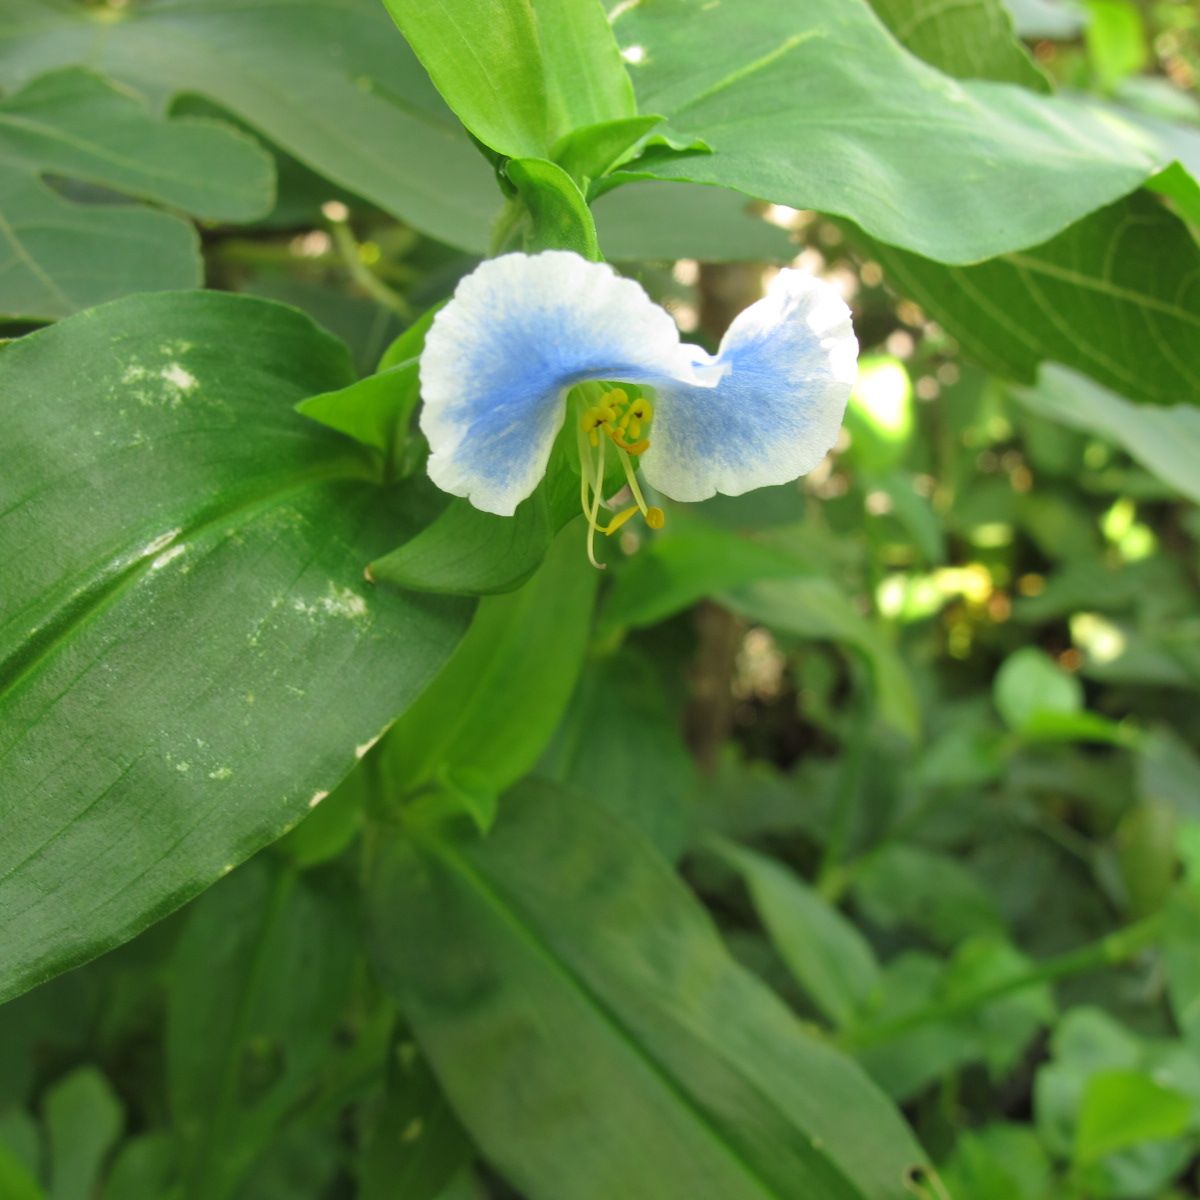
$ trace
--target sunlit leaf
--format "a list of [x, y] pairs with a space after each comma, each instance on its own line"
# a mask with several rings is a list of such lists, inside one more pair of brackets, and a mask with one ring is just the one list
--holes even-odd
[[0, 905], [8, 919], [0, 993], [7, 996], [114, 945], [187, 899], [300, 819], [354, 765], [356, 748], [374, 738], [417, 694], [449, 654], [465, 627], [469, 604], [373, 590], [361, 578], [366, 562], [397, 539], [413, 519], [403, 488], [381, 488], [369, 453], [291, 411], [300, 397], [350, 382], [346, 349], [292, 309], [214, 292], [134, 297], [73, 318], [7, 346], [0, 355], [0, 406], [5, 434], [0, 452], [0, 557], [6, 566], [0, 611]]

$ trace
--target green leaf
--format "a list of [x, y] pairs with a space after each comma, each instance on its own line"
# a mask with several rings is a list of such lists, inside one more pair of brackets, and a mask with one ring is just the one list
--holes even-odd
[[271, 851], [282, 855], [301, 869], [307, 869], [334, 858], [347, 848], [360, 831], [371, 790], [362, 761], [314, 808], [294, 827], [271, 846]]
[[1048, 81], [1014, 33], [1012, 19], [1002, 0], [974, 0], [948, 5], [938, 0], [870, 0], [871, 7], [897, 40], [923, 61], [956, 78], [1008, 81], [1039, 92], [1049, 91]]
[[270, 1142], [279, 1124], [311, 1085], [328, 1048], [348, 992], [355, 951], [356, 924], [353, 903], [335, 876], [300, 875], [276, 858], [259, 857], [205, 894], [192, 908], [172, 957], [167, 1002], [167, 1083], [173, 1120], [181, 1141], [181, 1174], [189, 1200], [221, 1200], [239, 1193], [239, 1181]]
[[[10, 1176], [15, 1190], [21, 1175], [20, 1167], [29, 1173], [29, 1181], [33, 1182], [42, 1158], [43, 1148], [42, 1132], [38, 1124], [30, 1114], [23, 1109], [7, 1103], [0, 1115], [0, 1181], [8, 1185]], [[33, 1041], [29, 1040], [24, 1048], [31, 1052], [34, 1048]], [[40, 1189], [35, 1188], [36, 1194], [41, 1195]]]
[[663, 118], [649, 115], [621, 118], [575, 129], [560, 139], [553, 149], [550, 157], [583, 187], [609, 170], [620, 159], [635, 152], [634, 148]]
[[424, 1059], [410, 1042], [397, 1047], [381, 1111], [364, 1154], [359, 1176], [363, 1200], [442, 1200], [444, 1192], [472, 1156], [471, 1145]]
[[593, 218], [584, 195], [568, 173], [552, 162], [536, 158], [510, 159], [505, 168], [507, 176], [515, 186], [530, 216], [531, 226], [525, 235], [525, 251], [532, 253], [547, 249], [570, 250], [592, 261], [599, 261], [601, 257]]
[[0, 316], [53, 319], [129, 292], [192, 286], [203, 282], [197, 240], [193, 229], [179, 217], [134, 206], [86, 205], [63, 199], [42, 180], [46, 173], [106, 188], [206, 218], [245, 221], [264, 215], [273, 202], [273, 170], [270, 158], [258, 145], [226, 124], [201, 119], [164, 120], [148, 111], [138, 98], [83, 70], [66, 70], [42, 76], [0, 101], [0, 246], [6, 269], [0, 287]]
[[0, 1193], [8, 1200], [46, 1200], [45, 1195], [22, 1161], [2, 1144], [0, 1144]]
[[760, 579], [790, 579], [806, 571], [803, 563], [771, 546], [718, 529], [671, 511], [667, 533], [652, 540], [624, 567], [605, 599], [601, 614], [599, 638], [613, 638], [623, 630], [650, 626], [708, 596], [721, 593]]
[[394, 474], [408, 440], [412, 416], [420, 399], [418, 364], [425, 337], [441, 305], [427, 311], [392, 342], [381, 359], [378, 372], [338, 390], [308, 397], [295, 406], [298, 412], [380, 451], [384, 456], [384, 474], [389, 478]]
[[972, 267], [952, 268], [871, 241], [868, 251], [881, 262], [892, 284], [916, 302], [961, 343], [964, 354], [993, 372], [1024, 383], [1033, 383], [1039, 363], [1049, 359], [1084, 373], [1133, 400], [1168, 404], [1191, 398], [1200, 392], [1200, 251], [1186, 226], [1149, 195], [1141, 193], [1093, 214], [1043, 245]]
[[296, 405], [296, 411], [395, 458], [395, 447], [406, 435], [409, 422], [420, 398], [417, 360], [410, 359], [337, 390], [308, 397]]
[[435, 780], [439, 770], [476, 771], [497, 794], [532, 768], [557, 726], [575, 685], [587, 643], [597, 579], [576, 539], [565, 535], [558, 539], [540, 570], [518, 591], [481, 600], [470, 630], [445, 668], [390, 732], [382, 748], [385, 776], [397, 791], [416, 789]]
[[1018, 733], [1026, 731], [1043, 715], [1075, 716], [1083, 711], [1084, 703], [1083, 686], [1077, 677], [1068, 673], [1044, 652], [1034, 647], [1024, 647], [1014, 653], [1001, 665], [994, 680], [993, 697], [997, 709], [1009, 728]]
[[899, 1116], [850, 1062], [810, 1035], [767, 989], [730, 959], [702, 908], [651, 846], [601, 808], [570, 801], [553, 785], [529, 783], [506, 796], [496, 827], [486, 840], [425, 832], [381, 845], [370, 883], [372, 938], [381, 975], [397, 996], [454, 1107], [482, 1151], [530, 1200], [573, 1200], [601, 1195], [640, 1200], [762, 1200], [803, 1195], [841, 1200], [904, 1200], [906, 1174], [922, 1157]]
[[1136, 5], [1128, 0], [1083, 0], [1088, 17], [1085, 34], [1088, 56], [1098, 83], [1103, 89], [1110, 90], [1126, 77], [1140, 72], [1147, 63], [1147, 37], [1141, 13]]
[[123, 1106], [107, 1079], [94, 1067], [81, 1067], [55, 1085], [44, 1099], [44, 1121], [49, 1142], [50, 1176], [49, 1200], [88, 1200], [95, 1192], [103, 1162], [120, 1135], [124, 1121]]
[[629, 60], [642, 110], [666, 114], [675, 135], [701, 138], [712, 147], [711, 155], [644, 155], [635, 166], [638, 174], [719, 184], [771, 201], [844, 215], [879, 239], [946, 262], [969, 262], [1042, 242], [1088, 212], [1129, 192], [1163, 163], [1085, 104], [985, 82], [956, 82], [912, 57], [888, 34], [863, 0], [828, 5], [817, 0], [781, 5], [772, 0], [710, 5], [701, 0], [665, 0], [656, 4], [619, 6], [614, 28]]
[[903, 362], [889, 355], [868, 355], [861, 358], [853, 392], [847, 405], [845, 425], [852, 441], [847, 453], [851, 465], [872, 477], [897, 469], [908, 456], [915, 428], [914, 398], [911, 378]]
[[579, 128], [637, 115], [634, 93], [599, 0], [392, 0], [383, 2], [451, 109], [481, 142], [504, 156], [546, 158], [563, 136]]
[[910, 927], [922, 930], [938, 945], [951, 947], [973, 935], [993, 935], [1003, 932], [1003, 920], [991, 893], [968, 869], [952, 858], [921, 847], [903, 844], [890, 844], [871, 854], [855, 872], [853, 880], [854, 895], [864, 914], [883, 929]]
[[207, 0], [148, 0], [120, 9], [50, 0], [6, 0], [0, 18], [0, 87], [18, 87], [37, 69], [83, 63], [164, 103], [178, 95], [198, 94], [231, 112], [299, 160], [351, 192], [449, 243], [483, 251], [497, 203], [493, 174], [435, 92], [377, 0], [344, 0], [333, 7], [322, 0], [232, 0], [216, 5]]
[[725, 189], [688, 184], [652, 181], [623, 186], [604, 193], [592, 205], [601, 247], [611, 261], [699, 259], [709, 262], [756, 260], [786, 263], [796, 255], [787, 231], [754, 215], [747, 197]]
[[696, 765], [683, 742], [680, 714], [674, 711], [655, 662], [643, 655], [624, 647], [615, 654], [588, 663], [570, 707], [560, 725], [554, 741], [537, 769], [539, 774], [580, 790], [635, 826], [669, 858], [677, 858], [688, 842], [698, 784]]
[[375, 737], [423, 689], [459, 639], [470, 610], [460, 601], [386, 593], [362, 583], [363, 566], [407, 528], [409, 489], [379, 487], [366, 453], [291, 411], [299, 397], [350, 382], [346, 350], [293, 309], [217, 292], [130, 297], [7, 345], [0, 355], [0, 416], [6, 433], [0, 455], [0, 553], [7, 579], [0, 601], [0, 828], [0, 907], [10, 918], [0, 996], [8, 996], [121, 942], [202, 889], [292, 825], [350, 771], [357, 746]]
[[1015, 397], [1033, 412], [1074, 429], [1095, 434], [1122, 447], [1145, 468], [1193, 501], [1200, 502], [1200, 476], [1195, 467], [1200, 458], [1200, 411], [1193, 404], [1153, 407], [1134, 405], [1071, 370], [1050, 364], [1041, 369], [1035, 388], [1013, 390]]
[[1044, 1142], [1052, 1152], [1066, 1156], [1072, 1153], [1075, 1143], [1075, 1130], [1087, 1081], [1098, 1073], [1115, 1069], [1133, 1069], [1140, 1066], [1144, 1048], [1137, 1037], [1111, 1016], [1097, 1008], [1078, 1006], [1067, 1013], [1054, 1031], [1050, 1045], [1053, 1058], [1038, 1069], [1034, 1092], [1036, 1124]]
[[[1166, 909], [1166, 936], [1163, 947], [1163, 961], [1169, 1002], [1176, 1026], [1192, 1047], [1200, 1047], [1200, 943], [1195, 934], [1200, 925], [1200, 892], [1194, 879], [1190, 888], [1181, 889], [1168, 902]], [[1200, 827], [1192, 826], [1194, 838], [1200, 831]]]
[[1076, 1130], [1075, 1157], [1078, 1162], [1093, 1161], [1115, 1152], [1144, 1142], [1168, 1140], [1185, 1132], [1191, 1123], [1193, 1102], [1177, 1090], [1162, 1086], [1149, 1076], [1139, 1071], [1118, 1069], [1097, 1073], [1090, 1078], [1084, 1091]]
[[749, 889], [754, 905], [773, 943], [800, 986], [835, 1025], [845, 1028], [866, 1007], [880, 980], [880, 968], [871, 946], [855, 926], [812, 888], [782, 864], [719, 838], [709, 844], [740, 875]]
[[159, 1200], [178, 1200], [179, 1190], [172, 1187], [175, 1175], [177, 1149], [173, 1138], [164, 1129], [130, 1138], [122, 1144], [104, 1186], [100, 1200], [146, 1200], [149, 1196]]
[[996, 1123], [963, 1133], [956, 1141], [952, 1156], [943, 1171], [943, 1180], [949, 1195], [969, 1200], [1049, 1200], [1052, 1194], [1053, 1172], [1051, 1160], [1032, 1129], [1023, 1125]]
[[[83, 62], [159, 98], [202, 95], [235, 115], [290, 155], [331, 181], [324, 194], [354, 193], [442, 241], [485, 252], [498, 203], [494, 174], [439, 98], [377, 0], [342, 0], [335, 9], [317, 0], [290, 0], [285, 8], [269, 0], [231, 0], [216, 6], [204, 0], [143, 0], [120, 10], [48, 0], [7, 0], [0, 8], [0, 87], [19, 87], [35, 68]], [[680, 185], [622, 188], [601, 198], [596, 208], [602, 244], [609, 259], [701, 257], [712, 260], [765, 258], [782, 262], [791, 257], [784, 232], [745, 215], [745, 198], [718, 189]], [[575, 167], [569, 137], [553, 149]], [[597, 136], [595, 127], [580, 131], [579, 137]], [[307, 81], [302, 93], [293, 86], [298, 77]], [[316, 103], [323, 119], [312, 119]]]
[[464, 595], [483, 595], [511, 591], [525, 583], [542, 562], [556, 531], [545, 489], [539, 488], [521, 504], [510, 518], [478, 510], [465, 499], [454, 498], [433, 521], [402, 546], [369, 564], [370, 577], [383, 584], [423, 591]]

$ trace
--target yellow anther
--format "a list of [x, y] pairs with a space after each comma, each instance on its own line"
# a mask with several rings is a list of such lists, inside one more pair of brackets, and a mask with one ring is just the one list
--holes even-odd
[[649, 448], [650, 442], [645, 439], [630, 443], [625, 441], [616, 430], [608, 430], [608, 434], [615, 445], [629, 454], [639, 456]]
[[622, 511], [605, 525], [597, 527], [599, 532], [610, 536], [618, 530], [639, 511], [639, 507], [635, 504]]
[[[661, 509], [647, 505], [637, 478], [636, 458], [650, 448], [647, 425], [653, 420], [653, 404], [641, 396], [631, 400], [624, 388], [611, 388], [582, 411], [577, 429], [580, 454], [580, 500], [588, 526], [587, 547], [589, 561], [598, 568], [604, 568], [595, 556], [594, 537], [597, 532], [611, 537], [640, 511], [649, 529], [663, 529], [666, 517]], [[605, 484], [604, 463], [606, 444], [609, 440], [614, 444], [634, 503], [612, 516], [606, 524], [601, 524], [599, 518]]]

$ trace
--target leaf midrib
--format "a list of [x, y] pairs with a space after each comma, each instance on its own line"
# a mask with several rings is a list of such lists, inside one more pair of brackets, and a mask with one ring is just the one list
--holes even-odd
[[104, 612], [145, 575], [157, 557], [171, 547], [196, 537], [215, 525], [236, 518], [242, 523], [288, 494], [323, 483], [373, 479], [373, 474], [364, 460], [341, 458], [289, 477], [286, 483], [241, 496], [232, 504], [219, 504], [208, 507], [192, 525], [181, 524], [169, 541], [161, 544], [151, 543], [131, 559], [117, 557], [93, 572], [93, 580], [78, 593], [74, 602], [63, 604], [37, 628], [36, 635], [19, 645], [0, 665], [0, 712], [41, 666], [57, 652], [69, 638]]
[[[621, 1018], [553, 948], [523, 916], [519, 909], [461, 853], [435, 835], [418, 833], [423, 843], [466, 883], [564, 983], [570, 990], [576, 993], [614, 1035], [681, 1106], [720, 1150], [742, 1173], [762, 1196], [772, 1200], [794, 1200], [776, 1188], [740, 1150], [723, 1136], [721, 1129], [663, 1064], [651, 1054]], [[840, 1176], [854, 1192], [859, 1191], [828, 1158], [821, 1158], [821, 1162]]]

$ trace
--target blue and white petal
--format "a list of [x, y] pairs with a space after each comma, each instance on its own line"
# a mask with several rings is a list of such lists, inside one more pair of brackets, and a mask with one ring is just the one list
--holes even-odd
[[714, 364], [722, 373], [716, 385], [696, 387], [685, 381], [659, 387], [650, 446], [639, 462], [650, 485], [673, 500], [689, 502], [703, 500], [717, 493], [736, 496], [754, 489], [790, 481], [814, 468], [835, 443], [856, 374], [857, 345], [848, 308], [834, 287], [801, 271], [784, 270], [774, 279], [766, 297], [743, 311], [728, 328]]
[[682, 376], [698, 383], [671, 319], [635, 282], [618, 277], [611, 268], [566, 251], [548, 251], [537, 255], [511, 254], [487, 261], [461, 281], [450, 303], [434, 318], [419, 365], [424, 404], [419, 421], [432, 449], [427, 471], [438, 486], [486, 511], [509, 516], [541, 479], [565, 412], [565, 391], [588, 379], [651, 383]]

